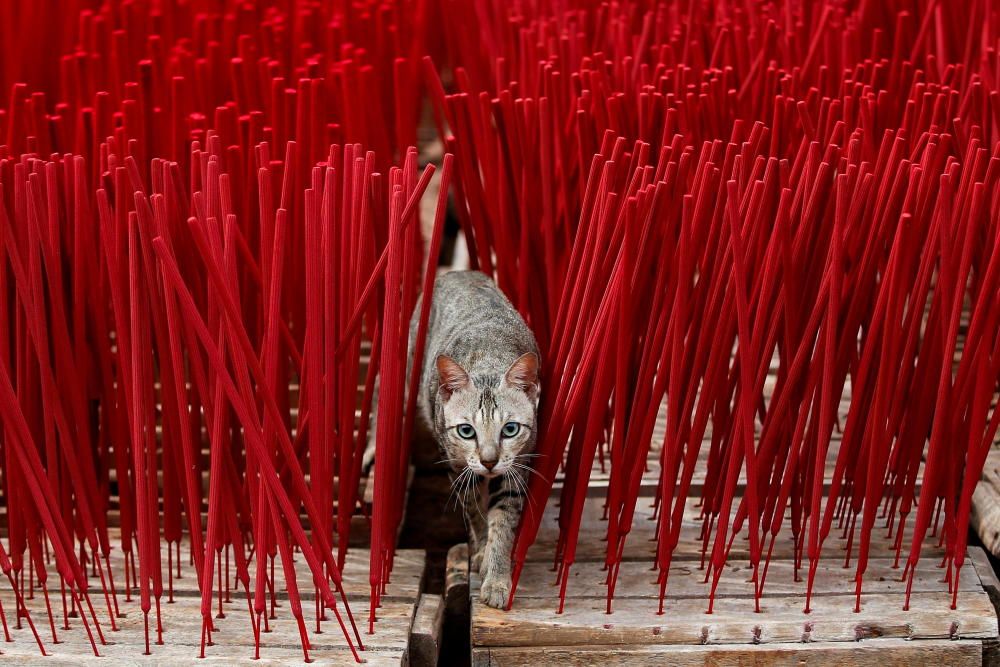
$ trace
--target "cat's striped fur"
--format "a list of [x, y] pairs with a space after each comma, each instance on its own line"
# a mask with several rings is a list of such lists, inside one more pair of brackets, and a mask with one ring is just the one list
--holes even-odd
[[[538, 348], [534, 336], [515, 309], [488, 276], [476, 271], [444, 273], [435, 283], [417, 403], [417, 429], [433, 436], [454, 474], [452, 488], [461, 500], [469, 533], [472, 564], [482, 574], [481, 601], [495, 607], [505, 606], [511, 585], [511, 546], [524, 504], [528, 473], [536, 443], [538, 394], [540, 390]], [[417, 329], [419, 303], [410, 325], [411, 348]]]

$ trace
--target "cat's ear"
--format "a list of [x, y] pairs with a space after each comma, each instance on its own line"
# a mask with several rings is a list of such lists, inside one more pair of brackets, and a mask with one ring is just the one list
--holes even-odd
[[518, 387], [530, 395], [534, 395], [538, 390], [538, 380], [539, 360], [537, 354], [530, 352], [522, 355], [510, 366], [505, 375], [505, 379], [508, 384]]
[[469, 377], [465, 370], [455, 361], [451, 358], [445, 355], [439, 355], [436, 360], [440, 387], [444, 392], [447, 397], [456, 391], [466, 386], [469, 381]]

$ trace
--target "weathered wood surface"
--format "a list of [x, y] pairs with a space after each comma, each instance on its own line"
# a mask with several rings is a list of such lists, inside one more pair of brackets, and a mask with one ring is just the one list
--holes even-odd
[[[420, 595], [425, 557], [424, 552], [419, 550], [397, 550], [391, 580], [392, 585], [383, 596], [383, 600], [416, 600]], [[365, 549], [351, 549], [348, 553], [341, 576], [344, 590], [350, 600], [356, 597], [367, 598], [370, 592], [369, 573], [369, 551]], [[181, 554], [183, 559], [181, 578], [173, 577], [173, 589], [175, 597], [200, 597], [195, 569], [190, 565], [187, 541], [182, 544]], [[304, 600], [314, 599], [311, 574], [303, 557], [297, 556], [295, 560], [300, 597]], [[122, 585], [121, 574], [124, 570], [124, 560], [121, 550], [115, 546], [109, 556], [118, 586]], [[287, 599], [285, 579], [280, 563], [276, 561], [274, 576], [278, 599]], [[163, 569], [164, 599], [167, 595], [168, 579], [166, 571], [167, 559], [167, 544], [161, 544], [161, 561]], [[230, 576], [235, 577], [234, 560], [230, 557]], [[99, 579], [91, 578], [91, 584], [100, 592]], [[176, 546], [174, 546], [174, 565], [176, 574]], [[233, 596], [243, 589], [233, 588]], [[254, 575], [253, 565], [251, 565], [251, 581]]]
[[981, 480], [976, 488], [973, 496], [972, 509], [970, 524], [982, 541], [985, 548], [996, 556], [1000, 556], [1000, 448], [995, 444], [993, 448], [988, 455], [984, 468]]
[[[187, 561], [187, 545], [183, 549], [183, 578], [174, 579], [173, 603], [165, 592], [160, 602], [165, 644], [155, 645], [155, 605], [150, 615], [151, 655], [144, 656], [143, 619], [137, 590], [133, 590], [130, 602], [124, 596], [120, 553], [114, 550], [112, 561], [118, 587], [118, 603], [123, 616], [116, 619], [120, 630], [111, 632], [107, 608], [97, 580], [90, 580], [92, 600], [108, 644], [98, 646], [102, 655], [112, 659], [99, 664], [154, 665], [186, 665], [194, 663], [199, 653], [202, 626], [201, 605], [194, 572]], [[376, 615], [375, 634], [367, 634], [369, 605], [368, 551], [356, 550], [349, 552], [343, 575], [344, 588], [367, 650], [361, 654], [369, 665], [398, 665], [407, 663], [409, 636], [420, 597], [425, 558], [422, 551], [398, 550], [392, 577]], [[254, 641], [246, 593], [240, 588], [233, 588], [230, 600], [222, 603], [224, 617], [218, 617], [218, 597], [213, 597], [213, 614], [217, 628], [213, 634], [214, 644], [206, 649], [206, 662], [229, 665], [242, 664], [304, 664], [297, 625], [289, 610], [281, 568], [276, 566], [275, 575], [279, 601], [275, 617], [269, 621], [271, 632], [261, 634], [261, 660], [253, 661]], [[9, 586], [0, 587], [0, 598], [11, 626], [12, 642], [0, 642], [0, 664], [59, 664], [95, 660], [80, 618], [70, 617], [70, 630], [64, 630], [60, 594], [51, 590], [55, 576], [50, 577], [50, 592], [59, 644], [53, 643], [43, 596], [38, 590], [26, 603], [51, 657], [42, 658], [25, 622], [22, 629], [15, 629], [14, 598]], [[319, 634], [315, 632], [314, 593], [305, 559], [297, 556], [295, 565], [310, 642], [310, 657], [325, 664], [355, 664], [348, 645], [331, 611]]]
[[[949, 587], [939, 566], [943, 553], [934, 539], [926, 540], [914, 582], [910, 611], [902, 611], [905, 589], [892, 540], [886, 538], [883, 520], [873, 530], [869, 564], [865, 574], [861, 610], [856, 613], [854, 592], [858, 539], [849, 554], [836, 523], [825, 543], [813, 590], [812, 611], [804, 614], [807, 562], [796, 573], [790, 527], [786, 524], [776, 540], [759, 614], [754, 612], [754, 588], [746, 527], [735, 541], [717, 590], [714, 613], [706, 614], [710, 588], [702, 568], [701, 518], [697, 498], [703, 490], [711, 429], [705, 434], [670, 571], [664, 615], [658, 615], [656, 572], [651, 567], [657, 544], [651, 499], [659, 482], [659, 461], [666, 432], [665, 413], [660, 409], [619, 574], [611, 614], [606, 613], [606, 522], [603, 505], [610, 475], [598, 459], [592, 469], [574, 563], [570, 570], [564, 614], [556, 614], [559, 593], [552, 561], [558, 540], [558, 496], [564, 476], [557, 476], [552, 500], [544, 507], [540, 531], [528, 554], [512, 612], [502, 612], [478, 603], [479, 574], [470, 573], [471, 637], [474, 665], [600, 664], [643, 665], [915, 665], [1000, 665], [997, 607], [1000, 603], [1000, 584], [983, 550], [972, 546], [961, 573], [957, 608], [952, 611]], [[987, 545], [1000, 554], [1000, 448], [992, 453], [975, 498], [973, 524]], [[832, 435], [826, 466], [826, 485], [830, 483], [852, 394], [849, 382], [841, 398], [838, 427]], [[913, 526], [903, 530], [903, 563], [908, 552]]]
[[447, 555], [445, 579], [445, 604], [449, 613], [454, 615], [468, 617], [469, 609], [469, 578], [470, 574], [468, 544], [462, 543], [450, 548]]
[[793, 667], [912, 667], [918, 665], [935, 665], [951, 667], [980, 667], [982, 663], [982, 642], [975, 640], [931, 640], [918, 642], [894, 639], [881, 639], [849, 643], [826, 642], [726, 646], [594, 646], [546, 647], [543, 654], [535, 647], [497, 647], [475, 648], [473, 652], [473, 667], [536, 667], [542, 664], [557, 664], [563, 667], [585, 667], [608, 664], [624, 667], [670, 666], [675, 667]]
[[[551, 661], [575, 666], [610, 661], [615, 664], [728, 665], [829, 665], [990, 664], [998, 636], [997, 613], [990, 595], [1000, 596], [1000, 589], [983, 551], [972, 548], [961, 574], [957, 609], [950, 610], [951, 595], [938, 565], [942, 551], [929, 539], [914, 581], [911, 610], [902, 611], [905, 588], [892, 544], [880, 523], [875, 528], [860, 612], [854, 613], [854, 579], [858, 540], [849, 558], [836, 525], [824, 545], [809, 615], [804, 612], [806, 569], [795, 574], [790, 530], [784, 529], [777, 540], [759, 613], [755, 613], [746, 529], [736, 540], [717, 591], [714, 614], [706, 614], [710, 585], [704, 582], [705, 571], [701, 568], [700, 511], [695, 498], [688, 501], [670, 575], [664, 615], [657, 615], [656, 572], [650, 569], [656, 545], [650, 498], [640, 498], [624, 554], [611, 615], [606, 613], [606, 589], [603, 565], [607, 544], [602, 498], [592, 496], [585, 505], [576, 561], [570, 571], [564, 614], [556, 614], [559, 592], [551, 562], [558, 536], [558, 505], [552, 501], [545, 509], [542, 524], [522, 574], [513, 610], [505, 613], [478, 603], [479, 576], [470, 573], [473, 660], [476, 665], [519, 665]], [[905, 529], [903, 543], [908, 548], [910, 531]]]
[[[607, 523], [603, 518], [603, 498], [589, 498], [584, 505], [577, 551], [577, 561], [604, 560], [607, 547], [606, 539]], [[625, 560], [639, 560], [650, 562], [656, 551], [655, 528], [651, 499], [647, 497], [638, 501], [623, 555]], [[700, 512], [696, 499], [689, 499], [686, 506], [679, 541], [674, 553], [674, 561], [701, 560], [702, 542], [699, 538], [702, 523], [698, 516]], [[546, 506], [537, 537], [527, 555], [528, 560], [552, 561], [559, 532], [557, 520], [559, 507], [553, 498]], [[895, 555], [891, 541], [876, 539], [885, 534], [884, 522], [879, 522], [873, 532], [872, 548], [870, 554], [871, 558], [887, 558]], [[772, 562], [790, 558], [793, 550], [790, 527], [786, 516], [786, 525], [776, 540]], [[843, 559], [845, 554], [836, 523], [823, 547], [823, 558]], [[729, 563], [744, 562], [750, 557], [745, 525], [743, 534], [733, 543]], [[936, 540], [927, 540], [922, 553], [929, 560], [942, 555], [943, 551], [937, 547]], [[912, 517], [904, 533], [903, 548], [908, 548], [912, 525]], [[733, 507], [733, 516], [736, 512], [738, 498]], [[858, 540], [855, 540], [855, 554]]]
[[957, 610], [950, 610], [951, 595], [944, 593], [919, 593], [908, 611], [903, 611], [901, 594], [865, 594], [860, 613], [854, 613], [854, 595], [830, 595], [814, 598], [811, 613], [803, 613], [804, 598], [797, 596], [767, 598], [762, 601], [760, 614], [755, 613], [751, 598], [717, 598], [713, 614], [707, 614], [705, 600], [668, 598], [664, 615], [658, 615], [656, 598], [615, 600], [613, 614], [606, 614], [603, 600], [574, 599], [567, 601], [567, 612], [556, 614], [556, 595], [549, 599], [520, 599], [509, 613], [480, 605], [475, 584], [471, 588], [473, 622], [472, 641], [474, 646], [545, 646], [643, 644], [758, 644], [780, 642], [840, 641], [851, 642], [866, 638], [935, 639], [983, 639], [997, 637], [997, 616], [986, 591], [959, 591]]
[[[843, 542], [831, 535], [815, 582], [811, 613], [804, 613], [805, 582], [795, 577], [790, 548], [772, 558], [760, 612], [755, 614], [750, 566], [739, 542], [718, 586], [714, 613], [706, 614], [709, 588], [700, 565], [700, 542], [682, 539], [681, 554], [671, 569], [664, 615], [657, 615], [656, 577], [648, 557], [622, 563], [611, 615], [606, 612], [606, 585], [602, 562], [582, 559], [571, 567], [565, 613], [556, 614], [559, 592], [550, 560], [556, 529], [554, 522], [539, 536], [551, 542], [539, 550], [549, 558], [527, 562], [521, 577], [514, 608], [508, 613], [478, 603], [479, 575], [470, 573], [473, 660], [476, 665], [522, 665], [542, 660], [577, 665], [612, 661], [616, 664], [727, 665], [897, 665], [922, 664], [979, 665], [994, 652], [999, 627], [991, 593], [1000, 593], [1000, 587], [983, 551], [973, 548], [961, 572], [957, 610], [950, 609], [951, 596], [936, 558], [927, 553], [916, 573], [910, 611], [902, 611], [905, 586], [887, 541], [876, 540], [865, 578], [861, 612], [854, 613], [854, 559], [845, 570]], [[591, 502], [584, 523], [586, 534], [580, 538], [581, 551], [604, 558], [600, 504]], [[651, 527], [644, 536], [637, 525], [633, 539], [652, 553]], [[696, 510], [691, 506], [685, 521], [693, 530]]]
[[409, 638], [409, 662], [414, 667], [436, 667], [440, 653], [444, 615], [444, 602], [441, 595], [423, 594], [420, 599], [414, 618]]
[[[639, 496], [654, 495], [659, 484], [661, 453], [667, 430], [666, 401], [660, 407], [652, 434], [647, 459], [646, 468], [640, 482]], [[838, 423], [831, 434], [825, 467], [824, 484], [828, 488], [833, 475], [836, 459], [839, 452], [842, 434], [841, 430], [846, 421], [852, 395], [850, 379], [847, 379], [838, 410]], [[587, 489], [587, 497], [606, 497], [610, 479], [610, 461], [600, 455], [607, 447], [603, 447], [594, 459]], [[707, 462], [713, 431], [709, 420], [691, 480], [689, 494], [698, 498], [702, 493], [706, 479]], [[561, 491], [565, 475], [561, 470], [554, 480], [553, 491], [556, 495]], [[741, 468], [737, 485], [737, 493], [742, 494], [745, 488], [746, 470]], [[767, 378], [764, 395], [770, 396], [776, 378], [772, 375]], [[922, 465], [918, 474], [917, 485], [918, 490], [922, 479]], [[760, 436], [760, 424], [755, 422], [755, 434]]]
[[[359, 481], [358, 503], [353, 510], [351, 516], [349, 540], [350, 546], [362, 548], [370, 545], [371, 510], [374, 494], [374, 468], [370, 474], [363, 475]], [[120, 528], [119, 500], [117, 495], [111, 497], [106, 517], [107, 524], [111, 530]], [[6, 537], [6, 506], [1, 506], [0, 511], [0, 536]], [[300, 524], [307, 530], [310, 526], [310, 521], [303, 509], [299, 515]], [[206, 496], [203, 500], [203, 529], [207, 510], [207, 481], [203, 481]], [[410, 466], [407, 477], [407, 490], [410, 486], [414, 475], [414, 467]], [[335, 479], [332, 488], [332, 492], [336, 498], [338, 484]], [[408, 491], [404, 496], [403, 514], [405, 515]], [[336, 500], [333, 504], [334, 517], [339, 509]], [[332, 535], [333, 546], [337, 545], [337, 535]], [[208, 471], [203, 474], [203, 480], [207, 480]], [[309, 480], [309, 474], [304, 476]]]
[[[856, 548], [846, 569], [844, 544], [834, 532], [827, 541], [815, 583], [811, 613], [804, 613], [806, 570], [795, 576], [791, 542], [777, 541], [761, 603], [762, 613], [755, 613], [746, 540], [738, 538], [718, 587], [714, 614], [706, 614], [710, 585], [704, 582], [696, 507], [690, 502], [669, 579], [665, 615], [657, 615], [656, 572], [650, 569], [655, 546], [649, 499], [641, 498], [621, 569], [611, 615], [606, 613], [606, 574], [603, 570], [605, 524], [599, 498], [586, 503], [577, 561], [570, 571], [565, 612], [557, 615], [558, 590], [551, 561], [558, 532], [556, 506], [549, 507], [537, 540], [522, 573], [514, 608], [506, 613], [478, 603], [479, 575], [470, 573], [473, 655], [477, 664], [518, 665], [544, 658], [575, 664], [614, 658], [616, 664], [652, 664], [666, 660], [671, 664], [923, 664], [924, 659], [949, 664], [982, 664], [983, 652], [998, 636], [997, 614], [983, 577], [995, 584], [993, 572], [981, 551], [972, 550], [961, 574], [957, 610], [950, 610], [951, 597], [938, 565], [940, 551], [929, 544], [914, 580], [911, 611], [902, 611], [905, 588], [890, 540], [881, 539], [885, 528], [876, 528], [859, 614], [854, 612], [854, 581]], [[843, 662], [845, 653], [834, 644], [856, 647], [863, 638], [866, 652], [850, 655], [860, 663]], [[707, 646], [733, 645], [715, 653]], [[885, 660], [877, 657], [882, 650], [893, 656]], [[779, 645], [772, 652], [759, 645]]]
[[[985, 550], [980, 547], [969, 547], [969, 559], [973, 564], [978, 574], [984, 589], [991, 600], [1000, 617], [1000, 581]], [[992, 667], [1000, 667], [1000, 637], [983, 640], [983, 664]]]
[[[657, 588], [656, 580], [657, 574], [648, 563], [626, 562], [621, 565], [616, 590], [615, 601], [630, 599], [652, 599]], [[688, 562], [671, 567], [668, 579], [668, 596], [669, 600], [688, 599], [707, 601], [711, 586], [710, 582], [704, 582], [705, 570], [699, 568], [698, 563]], [[583, 562], [572, 565], [566, 592], [574, 600], [606, 599], [605, 571], [601, 562]], [[547, 563], [530, 562], [525, 565], [517, 590], [517, 600], [533, 599], [552, 600], [558, 596], [559, 587], [555, 582], [555, 573]], [[901, 581], [902, 567], [894, 568], [892, 559], [874, 559], [869, 561], [864, 581], [863, 600], [870, 594], [903, 595], [907, 582]], [[800, 571], [800, 579], [795, 580], [792, 561], [782, 560], [771, 563], [763, 595], [764, 599], [793, 596], [805, 599], [807, 570]], [[838, 564], [820, 560], [812, 596], [843, 595], [854, 590], [854, 568], [845, 569]], [[720, 580], [716, 593], [716, 598], [753, 598], [752, 568], [746, 563], [727, 566]], [[948, 584], [942, 579], [943, 571], [927, 561], [919, 566], [913, 582], [913, 593], [948, 593]], [[973, 563], [968, 560], [963, 565], [959, 586], [962, 591], [982, 591], [983, 587]], [[474, 586], [481, 584], [478, 572], [470, 575]]]

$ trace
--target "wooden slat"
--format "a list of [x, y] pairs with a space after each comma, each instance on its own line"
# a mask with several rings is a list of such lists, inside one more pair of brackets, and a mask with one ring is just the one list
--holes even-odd
[[[625, 562], [620, 567], [615, 600], [634, 599], [650, 599], [657, 588], [657, 574], [646, 562]], [[572, 566], [567, 590], [574, 606], [579, 600], [606, 599], [607, 589], [602, 562], [580, 562]], [[705, 573], [697, 563], [687, 563], [671, 567], [668, 582], [668, 596], [670, 600], [683, 599], [708, 600], [711, 584], [704, 581]], [[528, 562], [522, 572], [517, 591], [517, 600], [534, 598], [552, 601], [558, 596], [555, 574], [547, 563]], [[907, 582], [901, 580], [902, 568], [894, 568], [892, 559], [872, 559], [866, 571], [863, 600], [870, 594], [904, 594]], [[794, 577], [792, 563], [786, 559], [770, 563], [763, 597], [768, 598], [794, 596], [804, 599], [806, 590], [805, 569], [797, 582]], [[820, 561], [813, 590], [813, 596], [841, 595], [854, 590], [854, 568], [846, 569], [832, 562]], [[727, 565], [716, 592], [716, 598], [753, 598], [752, 568], [747, 564]], [[943, 571], [927, 561], [918, 567], [913, 583], [913, 593], [948, 593], [948, 584], [942, 579]], [[960, 579], [960, 590], [973, 592], [983, 590], [973, 562], [965, 561]], [[475, 587], [480, 583], [479, 575], [472, 572], [471, 579]]]
[[[646, 470], [641, 479], [639, 490], [639, 496], [653, 495], [658, 487], [660, 471], [659, 461], [667, 429], [666, 400], [661, 405], [655, 422], [648, 454]], [[842, 433], [840, 429], [845, 425], [852, 396], [850, 378], [847, 379], [838, 409], [838, 424], [832, 433], [825, 466], [824, 485], [828, 488], [834, 472], [836, 458], [839, 452]], [[707, 460], [712, 438], [711, 422], [709, 422], [699, 453], [698, 459], [692, 479], [689, 495], [697, 497], [702, 494], [706, 478]], [[610, 478], [610, 462], [605, 458], [602, 465], [600, 457], [595, 456], [587, 490], [587, 497], [606, 497]], [[764, 390], [768, 401], [777, 378], [773, 374], [767, 377]], [[561, 470], [557, 475], [553, 487], [554, 493], [561, 492], [564, 480], [564, 474]], [[737, 494], [744, 493], [746, 476], [745, 470], [741, 470], [737, 484]], [[755, 434], [760, 436], [760, 424], [755, 422]], [[917, 489], [919, 489], [922, 476], [922, 471], [918, 474]]]
[[995, 445], [988, 455], [980, 482], [974, 491], [970, 524], [982, 541], [985, 548], [996, 556], [1000, 556], [1000, 449]]
[[606, 614], [602, 600], [571, 600], [571, 613], [557, 614], [554, 599], [519, 599], [510, 613], [490, 608], [478, 602], [478, 589], [472, 585], [473, 646], [555, 646], [621, 644], [748, 644], [825, 641], [855, 642], [860, 639], [878, 637], [906, 639], [977, 639], [997, 637], [997, 616], [985, 591], [959, 591], [957, 610], [950, 610], [951, 595], [944, 593], [921, 593], [913, 600], [910, 611], [903, 611], [901, 595], [872, 594], [864, 596], [861, 613], [853, 613], [854, 595], [831, 595], [814, 598], [812, 613], [803, 614], [803, 600], [796, 596], [769, 598], [762, 601], [762, 613], [755, 614], [752, 601], [742, 598], [723, 598], [716, 600], [714, 614], [706, 614], [705, 600], [669, 599], [665, 614], [659, 617], [655, 598], [616, 600], [613, 614]]
[[757, 667], [799, 666], [808, 667], [911, 667], [915, 665], [939, 665], [951, 667], [979, 667], [983, 664], [981, 642], [973, 640], [932, 640], [916, 642], [896, 639], [878, 639], [849, 643], [825, 642], [722, 646], [582, 646], [536, 648], [532, 647], [499, 647], [477, 648], [473, 650], [473, 667], [534, 667], [545, 664], [557, 664], [563, 667], [588, 667], [592, 665], [612, 664], [621, 667], [648, 667], [668, 665], [672, 667], [743, 667], [750, 665]]
[[[980, 547], [970, 547], [968, 551], [970, 560], [973, 564], [984, 589], [990, 598], [995, 610], [1000, 614], [1000, 582], [986, 552]], [[983, 665], [995, 666], [1000, 664], [1000, 637], [983, 640]]]
[[[405, 549], [396, 551], [391, 587], [382, 598], [391, 600], [417, 600], [421, 589], [425, 556], [423, 551]], [[367, 597], [370, 591], [369, 574], [369, 551], [365, 549], [351, 549], [348, 553], [342, 573], [343, 586], [349, 600], [355, 597]], [[182, 578], [172, 580], [175, 597], [187, 597], [200, 596], [195, 570], [189, 565], [187, 541], [182, 544]], [[296, 573], [302, 600], [313, 599], [312, 578], [304, 558], [300, 556], [296, 558]], [[117, 579], [124, 570], [124, 558], [120, 549], [114, 548], [109, 558], [118, 584], [124, 584]], [[279, 599], [286, 599], [284, 571], [276, 560], [275, 578]], [[164, 542], [161, 546], [161, 561], [165, 590], [168, 580], [166, 571], [167, 559], [167, 546]], [[230, 576], [235, 578], [235, 563], [230, 555]], [[255, 574], [251, 565], [251, 580]], [[100, 590], [98, 578], [96, 584]], [[175, 551], [175, 568], [176, 564], [176, 546]]]
[[[121, 659], [133, 660], [132, 664], [160, 664], [168, 658], [179, 664], [193, 664], [198, 655], [201, 629], [200, 601], [196, 598], [177, 598], [175, 603], [161, 605], [165, 633], [163, 646], [152, 645], [151, 656], [143, 656], [143, 618], [136, 604], [119, 623], [119, 632], [110, 633], [105, 619], [103, 626], [110, 644], [99, 647], [100, 652], [118, 664]], [[383, 602], [375, 635], [361, 634], [369, 650], [364, 655], [371, 663], [400, 665], [406, 652], [409, 630], [416, 604], [411, 602]], [[218, 630], [214, 635], [215, 645], [207, 649], [207, 655], [225, 664], [260, 664], [253, 660], [253, 635], [245, 599], [234, 598], [233, 602], [226, 605], [226, 618], [216, 620]], [[278, 661], [282, 664], [299, 664], [303, 662], [297, 627], [285, 604], [278, 611], [278, 618], [271, 621], [271, 633], [262, 634], [261, 658]], [[70, 660], [86, 659], [93, 656], [79, 619], [74, 620], [70, 631], [57, 628], [61, 644], [53, 645], [46, 625], [43, 604], [28, 605], [52, 657]], [[311, 658], [320, 658], [327, 664], [354, 664], [353, 659], [340, 629], [332, 619], [323, 624], [323, 634], [316, 634], [313, 627], [311, 609], [304, 605], [310, 630]], [[15, 641], [1, 645], [3, 663], [15, 657], [21, 662], [47, 664], [50, 658], [41, 658], [29, 632], [26, 628], [12, 632]], [[359, 616], [367, 611], [367, 598], [354, 598], [352, 608], [360, 624], [364, 619]]]
[[[607, 549], [606, 538], [607, 524], [603, 518], [603, 498], [590, 498], [584, 505], [577, 551], [577, 561], [603, 561]], [[655, 554], [656, 544], [655, 537], [656, 523], [652, 517], [651, 499], [647, 497], [638, 499], [624, 553], [624, 559], [650, 562]], [[690, 499], [686, 507], [679, 542], [674, 552], [674, 561], [701, 560], [702, 542], [699, 538], [702, 522], [697, 518], [700, 512], [695, 499]], [[557, 521], [559, 508], [554, 500], [546, 505], [537, 538], [528, 552], [527, 559], [551, 563], [559, 531]], [[883, 558], [894, 556], [894, 549], [888, 540], [877, 539], [885, 534], [884, 522], [876, 523], [870, 557]], [[844, 546], [835, 524], [823, 547], [823, 559], [832, 558], [834, 563], [845, 557]], [[773, 562], [792, 557], [793, 548], [790, 528], [787, 522], [774, 545]], [[745, 562], [749, 557], [749, 545], [745, 537], [746, 530], [744, 526], [744, 534], [734, 542], [729, 563]], [[922, 553], [929, 560], [942, 555], [944, 551], [936, 546], [936, 540], [927, 540]], [[912, 524], [912, 517], [904, 533], [903, 545], [908, 547]], [[734, 515], [739, 499], [732, 510]], [[857, 538], [853, 546], [857, 550]]]
[[[182, 579], [174, 579], [174, 601], [169, 603], [166, 591], [160, 601], [165, 645], [152, 647], [152, 656], [144, 656], [143, 618], [137, 589], [126, 602], [123, 587], [121, 554], [117, 549], [112, 552], [112, 564], [118, 588], [118, 603], [124, 616], [117, 619], [120, 631], [111, 632], [107, 610], [98, 580], [91, 578], [89, 584], [93, 603], [109, 644], [99, 647], [102, 654], [114, 660], [102, 664], [160, 665], [185, 665], [194, 663], [199, 651], [202, 617], [195, 573], [187, 562], [188, 546], [182, 544]], [[362, 655], [369, 665], [401, 665], [407, 661], [410, 631], [421, 594], [425, 560], [424, 551], [397, 550], [392, 576], [378, 610], [374, 635], [366, 634], [370, 590], [367, 549], [350, 550], [343, 573], [344, 588], [368, 651]], [[276, 617], [270, 623], [272, 632], [262, 634], [261, 661], [253, 661], [253, 636], [246, 595], [242, 588], [232, 590], [231, 600], [223, 604], [225, 618], [216, 618], [215, 645], [207, 649], [208, 662], [230, 665], [304, 664], [297, 627], [289, 611], [282, 568], [275, 567], [275, 582], [279, 600]], [[50, 592], [60, 644], [53, 644], [43, 597], [38, 590], [27, 605], [52, 657], [42, 659], [25, 623], [22, 629], [12, 629], [13, 643], [0, 643], [0, 664], [64, 664], [94, 659], [80, 618], [70, 618], [71, 630], [62, 630], [61, 599], [57, 588]], [[355, 664], [346, 642], [331, 612], [319, 635], [315, 631], [314, 592], [305, 559], [299, 556], [295, 564], [311, 645], [310, 656], [327, 664]], [[15, 620], [13, 592], [3, 586], [0, 597], [12, 625]], [[155, 641], [155, 611], [150, 616], [152, 636]], [[50, 589], [59, 579], [50, 572]], [[166, 546], [162, 548], [164, 571], [166, 567]], [[218, 600], [213, 598], [213, 611], [217, 610]]]
[[441, 595], [422, 594], [414, 617], [409, 639], [409, 656], [410, 664], [414, 667], [436, 667], [441, 647], [442, 627], [444, 616], [444, 603]]
[[457, 616], [461, 615], [467, 619], [469, 610], [469, 556], [467, 544], [462, 543], [452, 546], [447, 553], [445, 580], [445, 604], [450, 613]]

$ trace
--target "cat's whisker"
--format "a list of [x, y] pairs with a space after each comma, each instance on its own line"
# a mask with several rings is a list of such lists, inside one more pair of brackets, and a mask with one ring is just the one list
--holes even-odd
[[466, 486], [468, 475], [467, 473], [468, 469], [464, 469], [458, 478], [459, 483], [456, 489], [455, 496], [455, 508], [457, 509], [459, 505], [465, 502]]
[[523, 470], [527, 472], [538, 476], [543, 477], [538, 471], [531, 467], [523, 464], [512, 462], [511, 467], [519, 470]]
[[[514, 479], [524, 495], [525, 500], [532, 509], [534, 509], [535, 505], [528, 491], [528, 486], [526, 480], [512, 471]], [[525, 468], [531, 472], [536, 472], [528, 468]]]
[[515, 486], [519, 489], [518, 482], [518, 476], [513, 468], [509, 468], [502, 473], [502, 478]]
[[458, 478], [458, 477], [452, 479], [450, 486], [450, 492], [445, 504], [445, 509], [447, 510], [451, 501], [451, 500], [455, 493], [455, 484]]
[[[465, 483], [461, 492], [463, 503], [469, 503], [469, 493], [476, 493], [476, 475], [471, 468], [465, 468], [468, 472]], [[478, 502], [477, 507], [478, 509]]]
[[[463, 500], [467, 505], [466, 497], [470, 493], [474, 493], [478, 494], [478, 478], [471, 468], [464, 469], [469, 472], [468, 480], [465, 491], [464, 490]], [[478, 514], [486, 522], [486, 517], [483, 513], [481, 504], [478, 500], [475, 504]]]
[[468, 468], [464, 468], [457, 476], [452, 479], [451, 486], [451, 492], [445, 504], [446, 510], [453, 496], [455, 497], [455, 504], [454, 508], [457, 509], [460, 501], [464, 501], [464, 497], [463, 490], [465, 486], [465, 479], [472, 470]]

